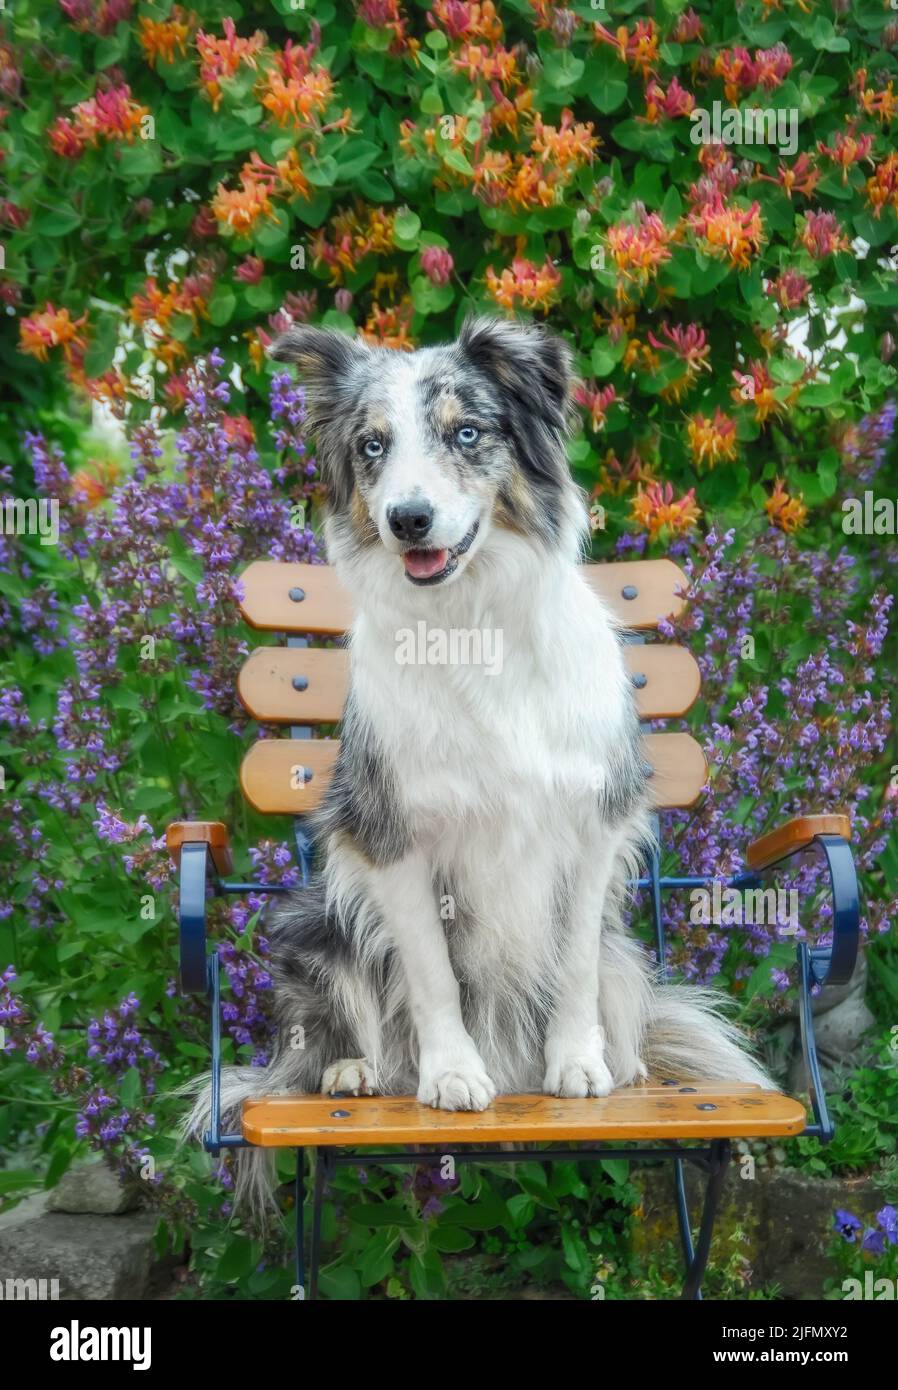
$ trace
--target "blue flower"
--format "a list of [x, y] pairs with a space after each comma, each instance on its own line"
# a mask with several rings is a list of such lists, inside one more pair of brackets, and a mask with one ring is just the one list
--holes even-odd
[[837, 1209], [834, 1220], [834, 1226], [848, 1243], [855, 1243], [856, 1233], [862, 1229], [862, 1223], [855, 1215], [843, 1209]]

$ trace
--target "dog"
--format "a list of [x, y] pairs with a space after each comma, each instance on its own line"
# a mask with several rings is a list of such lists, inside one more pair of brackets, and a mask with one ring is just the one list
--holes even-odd
[[[349, 686], [335, 771], [312, 826], [322, 865], [307, 885], [269, 913], [277, 1040], [269, 1067], [224, 1069], [221, 1110], [236, 1123], [245, 1098], [279, 1092], [414, 1094], [426, 1106], [483, 1111], [499, 1093], [543, 1092], [562, 1097], [598, 1097], [653, 1077], [770, 1083], [709, 991], [664, 983], [621, 919], [628, 886], [653, 838], [639, 727], [617, 624], [582, 576], [588, 510], [565, 460], [573, 390], [571, 353], [561, 337], [502, 319], [472, 318], [452, 344], [400, 354], [313, 326], [294, 326], [275, 342], [271, 355], [298, 368], [327, 493], [326, 554], [354, 601]], [[397, 660], [399, 633], [501, 633], [502, 665]], [[258, 1207], [265, 1201], [264, 1150], [239, 1153], [238, 1197]], [[187, 1129], [202, 1132], [210, 1115], [206, 1081]]]

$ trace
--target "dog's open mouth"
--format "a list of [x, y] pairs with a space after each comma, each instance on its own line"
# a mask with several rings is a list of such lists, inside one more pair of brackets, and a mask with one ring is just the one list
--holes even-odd
[[480, 522], [475, 522], [474, 526], [455, 547], [436, 549], [411, 549], [404, 552], [402, 558], [406, 573], [411, 582], [420, 585], [429, 585], [441, 582], [451, 575], [457, 567], [459, 558], [470, 548], [478, 532]]

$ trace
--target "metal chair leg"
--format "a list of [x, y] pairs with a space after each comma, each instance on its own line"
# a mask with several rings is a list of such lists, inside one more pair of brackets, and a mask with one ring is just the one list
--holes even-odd
[[681, 1296], [682, 1300], [697, 1300], [701, 1298], [700, 1288], [709, 1257], [715, 1217], [730, 1157], [730, 1142], [726, 1140], [714, 1140], [711, 1146], [708, 1168], [708, 1179], [698, 1238], [691, 1261], [689, 1262]]
[[323, 1200], [325, 1188], [333, 1167], [331, 1150], [325, 1148], [315, 1148], [315, 1172], [313, 1194], [312, 1234], [310, 1256], [310, 1291], [309, 1296], [311, 1300], [317, 1300], [321, 1252], [321, 1224]]
[[295, 1194], [295, 1285], [300, 1291], [298, 1298], [302, 1301], [305, 1297], [304, 1215], [305, 1191], [304, 1182], [305, 1152], [304, 1148], [296, 1148]]

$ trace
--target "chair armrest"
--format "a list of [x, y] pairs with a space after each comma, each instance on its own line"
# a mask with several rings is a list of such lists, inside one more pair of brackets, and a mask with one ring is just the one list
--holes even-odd
[[179, 905], [180, 977], [182, 993], [206, 993], [209, 988], [207, 966], [205, 929], [207, 886], [212, 868], [218, 874], [231, 873], [233, 868], [231, 851], [226, 826], [219, 822], [179, 822], [169, 826], [166, 833], [166, 843], [172, 858], [179, 869]]
[[853, 974], [858, 952], [860, 911], [858, 883], [849, 840], [851, 831], [849, 818], [842, 814], [797, 817], [753, 842], [746, 851], [750, 877], [767, 871], [793, 856], [812, 849], [826, 859], [829, 872], [833, 907], [832, 945], [828, 947], [807, 947], [811, 983], [837, 985], [846, 984]]
[[170, 825], [166, 832], [166, 844], [170, 854], [176, 865], [180, 866], [181, 849], [185, 844], [202, 843], [208, 845], [215, 869], [221, 876], [233, 873], [233, 860], [227, 827], [222, 822], [177, 822]]
[[836, 835], [847, 841], [851, 838], [850, 820], [847, 815], [833, 814], [796, 817], [750, 844], [746, 853], [747, 862], [750, 868], [759, 872], [808, 847], [817, 835]]

